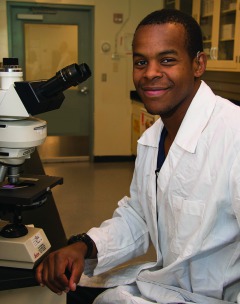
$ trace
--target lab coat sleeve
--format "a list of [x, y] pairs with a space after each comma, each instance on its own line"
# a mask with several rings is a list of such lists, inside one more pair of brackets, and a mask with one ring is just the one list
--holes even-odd
[[97, 265], [94, 271], [94, 275], [96, 275], [107, 271], [135, 257], [146, 253], [149, 246], [149, 235], [148, 230], [138, 198], [137, 191], [137, 185], [136, 181], [137, 177], [136, 169], [135, 169], [130, 189], [130, 194], [131, 198], [125, 197], [118, 202], [118, 207], [115, 211], [112, 218], [103, 222], [99, 228], [92, 228], [88, 233], [95, 243], [98, 250]]

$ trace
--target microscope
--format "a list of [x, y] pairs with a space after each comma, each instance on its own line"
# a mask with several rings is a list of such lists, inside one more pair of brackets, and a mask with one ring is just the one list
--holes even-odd
[[[30, 81], [23, 81], [23, 73], [21, 68], [19, 67], [17, 58], [4, 58], [2, 66], [0, 66], [0, 266], [31, 269], [37, 264], [50, 249], [51, 245], [48, 240], [44, 232], [41, 228], [22, 225], [22, 212], [26, 210], [41, 207], [47, 200], [52, 188], [59, 184], [63, 184], [63, 178], [44, 175], [25, 175], [23, 169], [23, 165], [27, 159], [29, 159], [37, 146], [41, 145], [45, 140], [47, 136], [47, 122], [33, 116], [35, 115], [54, 110], [60, 108], [65, 98], [63, 92], [72, 86], [76, 86], [86, 80], [91, 76], [91, 72], [87, 64], [83, 63], [79, 65], [76, 63], [68, 66], [57, 72], [55, 76], [48, 80]], [[4, 214], [11, 214], [13, 218], [9, 221], [1, 220]]]

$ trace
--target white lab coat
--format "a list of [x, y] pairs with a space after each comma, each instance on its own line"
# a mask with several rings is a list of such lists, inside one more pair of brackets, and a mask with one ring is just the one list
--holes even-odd
[[[240, 130], [240, 108], [214, 94], [203, 81], [187, 112], [160, 172], [157, 182], [157, 199], [156, 195], [156, 178], [155, 173], [158, 150], [158, 144], [163, 124], [160, 118], [138, 141], [138, 154], [130, 190], [130, 198], [125, 197], [120, 201], [112, 219], [103, 222], [100, 228], [92, 228], [88, 233], [95, 242], [98, 249], [98, 261], [88, 261], [86, 268], [86, 275], [94, 274], [90, 279], [84, 275], [80, 284], [90, 286], [119, 287], [109, 289], [98, 297], [94, 303], [184, 303], [193, 302], [201, 304], [229, 303], [237, 301], [237, 295], [240, 290]], [[118, 269], [114, 268], [124, 262], [147, 251], [149, 244], [149, 236], [156, 250], [157, 261]]]

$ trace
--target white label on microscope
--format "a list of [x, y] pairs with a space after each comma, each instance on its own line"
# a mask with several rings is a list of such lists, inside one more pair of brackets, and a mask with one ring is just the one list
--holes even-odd
[[39, 232], [33, 236], [31, 240], [34, 247], [38, 247], [43, 241], [43, 239], [40, 232]]

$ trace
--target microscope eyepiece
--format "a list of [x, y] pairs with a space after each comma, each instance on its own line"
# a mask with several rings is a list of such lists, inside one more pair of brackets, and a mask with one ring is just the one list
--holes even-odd
[[19, 97], [27, 112], [31, 115], [35, 115], [58, 109], [61, 105], [65, 97], [63, 92], [72, 86], [76, 86], [81, 83], [88, 79], [91, 75], [91, 71], [87, 64], [83, 63], [79, 65], [74, 63], [58, 71], [53, 77], [48, 80], [30, 81], [18, 81], [14, 82], [14, 87]]
[[38, 88], [37, 93], [45, 97], [49, 97], [54, 95], [67, 89], [72, 86], [76, 86], [86, 80], [91, 76], [91, 72], [90, 69], [86, 63], [83, 63], [79, 65], [77, 64], [73, 64], [66, 67], [58, 71], [55, 76], [51, 78], [48, 80]]

